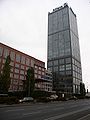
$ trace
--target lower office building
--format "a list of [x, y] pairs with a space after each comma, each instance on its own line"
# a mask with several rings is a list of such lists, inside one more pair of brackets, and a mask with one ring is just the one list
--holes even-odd
[[39, 79], [41, 79], [43, 75], [44, 77], [45, 75], [45, 71], [46, 71], [45, 67], [45, 63], [44, 62], [37, 59], [33, 57], [19, 51], [6, 45], [2, 43], [0, 43], [0, 73], [2, 73], [3, 67], [5, 63], [7, 56], [10, 55], [11, 61], [10, 66], [11, 64], [11, 71], [10, 75], [11, 79], [11, 83], [10, 85], [9, 92], [22, 91], [23, 91], [23, 84], [24, 82], [22, 81], [26, 80], [26, 78], [27, 70], [31, 67], [35, 68], [34, 69], [34, 75], [36, 80]]

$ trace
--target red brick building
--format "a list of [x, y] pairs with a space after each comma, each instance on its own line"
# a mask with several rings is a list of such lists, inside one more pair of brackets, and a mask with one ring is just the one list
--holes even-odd
[[10, 73], [11, 80], [11, 84], [9, 90], [9, 91], [13, 92], [14, 91], [22, 91], [23, 89], [23, 80], [26, 80], [26, 73], [29, 67], [33, 67], [34, 68], [35, 76], [36, 79], [40, 79], [41, 77], [45, 75], [45, 62], [39, 60], [33, 57], [19, 51], [15, 49], [1, 43], [0, 44], [0, 71], [2, 74], [2, 70], [6, 59], [9, 54], [11, 58], [11, 64], [10, 62], [11, 68], [11, 75]]

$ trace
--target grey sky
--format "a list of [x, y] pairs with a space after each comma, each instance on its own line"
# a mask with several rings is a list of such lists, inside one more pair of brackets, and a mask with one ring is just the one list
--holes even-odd
[[81, 53], [82, 70], [83, 76], [83, 80], [86, 85], [86, 87], [88, 86], [90, 92], [90, 75], [89, 71], [90, 67], [90, 61], [89, 63], [90, 57], [90, 13], [90, 0], [0, 0], [0, 42], [1, 42], [12, 47], [32, 56], [43, 61], [47, 64], [46, 62], [47, 60], [47, 40], [48, 16], [48, 12], [50, 12], [55, 8], [60, 6], [64, 4], [63, 3], [67, 2], [69, 6], [73, 9], [74, 13], [77, 15], [77, 19], [79, 36], [80, 49]]

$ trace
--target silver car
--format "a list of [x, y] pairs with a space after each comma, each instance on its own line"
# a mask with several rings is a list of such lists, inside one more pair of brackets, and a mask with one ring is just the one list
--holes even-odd
[[27, 102], [33, 102], [35, 100], [31, 97], [24, 97], [24, 98], [19, 100], [20, 103]]

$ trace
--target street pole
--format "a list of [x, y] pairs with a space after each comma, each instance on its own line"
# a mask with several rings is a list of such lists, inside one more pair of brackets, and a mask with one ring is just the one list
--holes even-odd
[[29, 79], [29, 83], [28, 92], [28, 97], [30, 97], [30, 81]]

